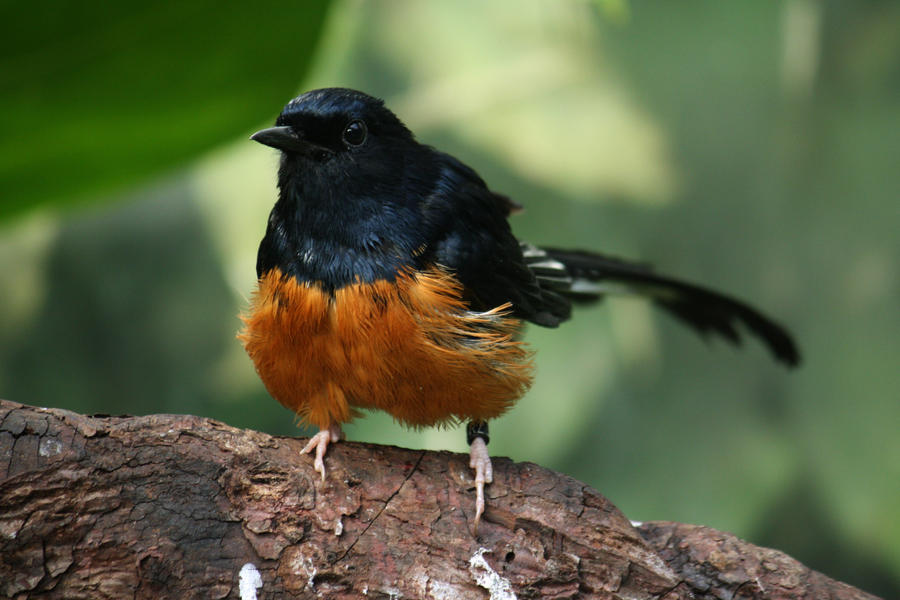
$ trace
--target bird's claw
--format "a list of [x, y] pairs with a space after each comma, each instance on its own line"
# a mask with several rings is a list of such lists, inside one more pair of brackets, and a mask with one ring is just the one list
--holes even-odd
[[485, 441], [480, 437], [476, 437], [472, 442], [470, 446], [470, 461], [469, 465], [475, 472], [476, 498], [476, 510], [474, 522], [474, 531], [477, 536], [478, 526], [485, 509], [484, 490], [485, 484], [489, 484], [493, 481], [492, 472], [492, 465]]
[[324, 456], [327, 450], [329, 443], [339, 442], [343, 437], [343, 433], [339, 425], [333, 425], [326, 429], [322, 429], [312, 437], [301, 451], [301, 454], [308, 454], [315, 448], [314, 470], [320, 474], [324, 483], [326, 473], [324, 463]]

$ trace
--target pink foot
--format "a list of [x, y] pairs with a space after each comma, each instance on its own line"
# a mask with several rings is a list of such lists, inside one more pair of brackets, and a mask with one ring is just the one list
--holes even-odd
[[484, 494], [484, 485], [492, 483], [492, 466], [485, 441], [480, 437], [476, 437], [472, 442], [470, 446], [470, 468], [475, 469], [476, 499], [476, 511], [474, 523], [474, 531], [477, 536], [478, 527], [480, 519], [484, 512], [485, 505]]
[[316, 471], [320, 473], [323, 481], [325, 480], [325, 468], [323, 459], [328, 447], [329, 443], [335, 443], [343, 439], [343, 433], [340, 425], [333, 425], [326, 429], [321, 429], [318, 433], [311, 437], [306, 446], [301, 450], [301, 454], [305, 454], [309, 453], [315, 448], [315, 454], [314, 467]]

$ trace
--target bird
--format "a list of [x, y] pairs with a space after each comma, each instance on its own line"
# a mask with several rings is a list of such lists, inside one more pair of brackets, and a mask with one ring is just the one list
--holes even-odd
[[273, 126], [254, 133], [249, 139], [280, 151], [277, 179], [278, 194], [256, 257], [257, 286], [242, 317], [243, 327], [238, 336], [270, 395], [297, 415], [299, 422], [319, 429], [300, 452], [314, 455], [314, 469], [326, 480], [325, 456], [329, 446], [343, 439], [342, 427], [365, 409], [383, 410], [401, 424], [413, 428], [465, 424], [476, 495], [474, 517], [475, 533], [485, 509], [484, 488], [494, 478], [488, 450], [489, 422], [510, 409], [533, 381], [532, 352], [520, 338], [525, 323], [554, 329], [571, 318], [573, 305], [593, 303], [614, 292], [627, 292], [646, 298], [703, 336], [716, 335], [737, 345], [747, 333], [761, 340], [776, 360], [792, 368], [801, 360], [796, 343], [784, 328], [748, 304], [711, 289], [660, 274], [647, 265], [589, 251], [544, 247], [517, 240], [507, 219], [522, 207], [509, 197], [491, 190], [476, 171], [451, 155], [419, 142], [409, 128], [378, 98], [347, 88], [322, 88], [303, 93], [286, 104]]

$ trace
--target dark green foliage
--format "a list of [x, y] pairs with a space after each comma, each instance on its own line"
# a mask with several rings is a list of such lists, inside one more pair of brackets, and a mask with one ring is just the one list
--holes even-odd
[[270, 0], [248, 3], [225, 3], [206, 0], [173, 3], [5, 2], [0, 10], [0, 73], [0, 218], [43, 204], [68, 205], [76, 201], [90, 199], [190, 162], [199, 154], [251, 130], [293, 95], [310, 62], [329, 2], [321, 0], [294, 2]]

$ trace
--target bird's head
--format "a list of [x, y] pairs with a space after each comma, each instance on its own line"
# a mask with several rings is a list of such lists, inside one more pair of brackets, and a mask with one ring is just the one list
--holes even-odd
[[343, 88], [326, 88], [307, 92], [290, 101], [278, 117], [275, 126], [256, 132], [250, 139], [282, 151], [282, 160], [279, 175], [279, 185], [284, 193], [286, 188], [297, 187], [304, 188], [307, 194], [321, 184], [333, 189], [343, 187], [344, 193], [358, 193], [365, 190], [352, 189], [365, 185], [376, 185], [397, 179], [405, 151], [416, 145], [413, 135], [399, 119], [378, 99], [357, 91]]

